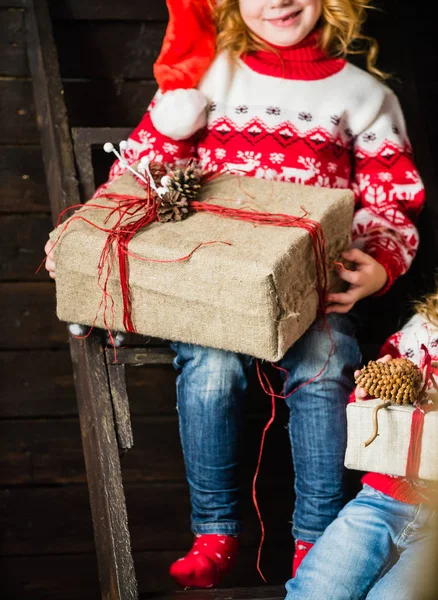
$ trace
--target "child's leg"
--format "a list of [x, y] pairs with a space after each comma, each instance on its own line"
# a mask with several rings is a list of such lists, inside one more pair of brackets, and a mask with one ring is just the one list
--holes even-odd
[[430, 586], [436, 581], [435, 577], [437, 568], [438, 550], [436, 517], [431, 509], [424, 505], [420, 505], [414, 519], [404, 530], [397, 541], [397, 550], [401, 555], [397, 563], [379, 580], [366, 597], [367, 600], [415, 600], [421, 597], [434, 598]]
[[169, 570], [172, 576], [182, 587], [215, 587], [233, 564], [237, 555], [238, 544], [236, 536], [241, 529], [240, 514], [238, 503], [238, 488], [243, 399], [247, 384], [246, 371], [252, 360], [233, 353], [180, 343], [173, 346], [177, 353], [174, 365], [182, 370], [177, 379], [177, 393], [180, 433], [192, 506], [191, 522], [193, 532], [197, 535], [194, 545], [187, 555], [174, 563]]
[[[361, 357], [357, 342], [354, 337], [355, 327], [353, 320], [347, 315], [332, 314], [327, 317], [335, 347], [334, 353], [323, 373], [315, 381], [304, 386], [286, 400], [290, 409], [289, 429], [294, 465], [296, 498], [292, 531], [294, 538], [307, 542], [315, 542], [337, 515], [344, 503], [344, 458], [346, 446], [346, 406], [349, 395], [354, 386], [353, 371], [360, 366]], [[289, 378], [285, 385], [285, 394], [317, 375], [327, 360], [331, 345], [327, 332], [318, 321], [306, 333], [288, 352], [280, 363], [289, 373]]]
[[195, 534], [238, 534], [241, 528], [238, 498], [239, 465], [241, 444], [243, 399], [247, 385], [246, 368], [251, 360], [234, 353], [188, 344], [179, 343], [172, 346], [178, 352], [173, 365], [182, 370], [177, 379], [177, 403], [181, 439], [192, 506], [192, 529]]
[[[287, 582], [286, 587], [288, 593], [286, 600], [302, 599], [323, 600], [343, 600], [364, 599], [376, 583], [395, 563], [398, 557], [396, 546], [397, 541], [415, 518], [416, 507], [395, 500], [365, 485], [355, 499], [348, 503], [306, 556], [295, 578]], [[373, 599], [385, 600], [393, 598], [384, 594], [373, 596]]]

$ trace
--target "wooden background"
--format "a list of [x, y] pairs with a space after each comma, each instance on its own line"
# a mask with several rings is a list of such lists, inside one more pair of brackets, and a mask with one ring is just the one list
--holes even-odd
[[[0, 318], [0, 446], [1, 598], [24, 600], [30, 598], [86, 600], [99, 597], [90, 514], [65, 326], [57, 321], [54, 311], [54, 285], [43, 271], [35, 275], [51, 223], [25, 46], [24, 15], [19, 0], [0, 0]], [[167, 13], [164, 0], [52, 0], [50, 4], [71, 126], [136, 126], [156, 88], [151, 73], [166, 25]], [[438, 156], [437, 55], [435, 24], [425, 4], [393, 0], [379, 3], [385, 12], [372, 13], [367, 30], [381, 42], [381, 67], [397, 75], [391, 84], [401, 99], [417, 163], [427, 187], [428, 204], [420, 219], [421, 248], [412, 270], [384, 298], [363, 303], [364, 323], [360, 338], [366, 356], [371, 355], [384, 338], [402, 323], [410, 311], [409, 300], [432, 287], [437, 253], [438, 211], [436, 169]], [[190, 546], [189, 511], [175, 414], [174, 374], [170, 366], [128, 371], [135, 445], [122, 462], [136, 567], [141, 591], [174, 588], [167, 575], [168, 564]], [[258, 491], [267, 532], [262, 567], [270, 585], [289, 578], [291, 557], [290, 512], [293, 501], [292, 474], [286, 428], [287, 413], [279, 404], [279, 415], [267, 441]], [[254, 567], [260, 532], [249, 492], [262, 428], [269, 415], [269, 404], [254, 384], [248, 399], [243, 501], [246, 508], [246, 530], [241, 540], [244, 547], [236, 572], [225, 582], [229, 585], [255, 585], [262, 583]], [[357, 489], [357, 477], [350, 477], [350, 495]]]

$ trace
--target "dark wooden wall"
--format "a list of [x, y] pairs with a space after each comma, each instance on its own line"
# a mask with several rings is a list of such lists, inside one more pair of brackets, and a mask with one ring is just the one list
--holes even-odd
[[[24, 15], [19, 0], [0, 0], [0, 242], [2, 253], [0, 276], [0, 398], [0, 509], [2, 598], [22, 600], [29, 598], [86, 600], [99, 597], [90, 514], [65, 326], [57, 321], [54, 311], [54, 285], [43, 271], [35, 275], [51, 223], [25, 46]], [[153, 93], [152, 64], [159, 50], [167, 18], [164, 0], [51, 0], [51, 9], [66, 99], [72, 125], [95, 126], [136, 126]], [[168, 564], [191, 544], [187, 496], [175, 414], [174, 373], [170, 367], [129, 370], [135, 447], [122, 461], [137, 574], [142, 591], [173, 589], [167, 575]], [[373, 14], [368, 29], [381, 40], [381, 66], [400, 77], [392, 83], [402, 101], [418, 165], [428, 188], [428, 205], [420, 220], [422, 245], [413, 269], [385, 298], [365, 304], [366, 327], [360, 336], [364, 349], [373, 348], [403, 320], [410, 310], [408, 300], [431, 286], [437, 251], [438, 210], [436, 177], [438, 125], [437, 104], [437, 53], [433, 20], [425, 5], [393, 0], [380, 3], [386, 12]], [[280, 583], [289, 577], [291, 554], [289, 514], [293, 501], [291, 468], [284, 407], [279, 406], [279, 416], [268, 438], [259, 483], [261, 504], [267, 535], [262, 565], [269, 583]], [[248, 400], [243, 501], [246, 507], [246, 531], [242, 539], [244, 549], [238, 568], [227, 584], [260, 584], [254, 563], [260, 533], [250, 493], [261, 429], [269, 414], [269, 403], [254, 386]]]

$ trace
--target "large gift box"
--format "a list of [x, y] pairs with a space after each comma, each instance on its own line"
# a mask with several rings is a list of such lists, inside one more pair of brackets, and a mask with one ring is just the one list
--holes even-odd
[[[347, 468], [399, 476], [408, 476], [413, 475], [407, 472], [409, 453], [415, 452], [419, 457], [417, 478], [427, 480], [438, 480], [438, 410], [432, 410], [425, 413], [420, 425], [420, 435], [415, 435], [413, 430], [414, 424], [413, 416], [416, 409], [412, 404], [403, 406], [395, 404], [378, 411], [378, 437], [365, 448], [364, 443], [370, 436], [373, 430], [373, 409], [383, 401], [381, 399], [351, 402], [347, 407], [347, 422], [348, 432], [345, 464]], [[420, 447], [413, 447], [415, 442]]]
[[[278, 361], [315, 319], [318, 305], [317, 278], [313, 245], [308, 231], [302, 228], [259, 225], [205, 213], [197, 213], [180, 222], [150, 224], [134, 236], [129, 245], [129, 265], [129, 284], [132, 300], [132, 320], [138, 333], [164, 339], [198, 344], [247, 354], [271, 361]], [[64, 223], [51, 234], [52, 241], [59, 239], [54, 251], [57, 267], [56, 288], [58, 318], [64, 321], [107, 328], [109, 321], [113, 330], [123, 331], [122, 302], [116, 256], [107, 290], [115, 303], [105, 321], [102, 309], [102, 290], [97, 281], [98, 262], [108, 234], [76, 218], [82, 213], [87, 220], [107, 228], [112, 224], [104, 222], [110, 210], [87, 208], [90, 203], [113, 208], [114, 204], [108, 199], [96, 198], [74, 215], [66, 229]], [[335, 273], [333, 262], [350, 246], [354, 199], [351, 190], [322, 188], [224, 174], [202, 187], [199, 200], [224, 206], [300, 216], [306, 209], [308, 218], [318, 222], [324, 233], [330, 288], [341, 282]], [[145, 195], [145, 191], [129, 172], [107, 187], [106, 193]], [[191, 254], [190, 258], [176, 262], [151, 262], [140, 260], [138, 256], [158, 261], [175, 261]], [[207, 242], [217, 242], [209, 245], [199, 245]]]

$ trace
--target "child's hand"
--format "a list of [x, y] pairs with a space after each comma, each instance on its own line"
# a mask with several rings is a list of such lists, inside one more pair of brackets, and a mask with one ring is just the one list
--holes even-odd
[[49, 239], [46, 244], [44, 248], [46, 255], [47, 255], [45, 263], [45, 267], [47, 271], [48, 271], [51, 278], [55, 279], [56, 275], [56, 267], [53, 255], [50, 255], [53, 246], [53, 242]]
[[346, 268], [339, 268], [338, 273], [339, 277], [350, 284], [346, 292], [342, 293], [328, 293], [327, 300], [330, 304], [325, 311], [328, 313], [345, 313], [349, 311], [357, 301], [370, 295], [380, 290], [385, 284], [387, 280], [387, 274], [385, 268], [373, 258], [359, 249], [354, 248], [342, 253], [343, 258], [351, 262], [355, 263], [355, 270], [353, 271]]
[[[356, 400], [364, 400], [368, 395], [364, 388], [357, 386], [355, 389], [355, 394]], [[379, 362], [385, 363], [392, 359], [393, 357], [389, 354], [387, 354], [382, 357], [376, 360]], [[355, 379], [360, 373], [360, 370], [355, 370], [354, 374]]]

